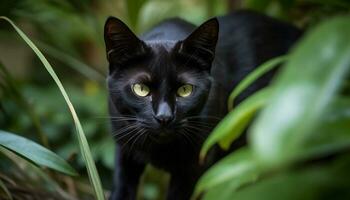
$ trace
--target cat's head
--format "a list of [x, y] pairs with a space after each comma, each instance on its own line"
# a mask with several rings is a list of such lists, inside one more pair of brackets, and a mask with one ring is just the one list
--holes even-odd
[[116, 18], [110, 17], [105, 24], [104, 34], [107, 56], [109, 63], [109, 69], [108, 84], [112, 109], [116, 109], [121, 116], [110, 116], [115, 118], [116, 123], [121, 123], [127, 121], [129, 127], [134, 127], [134, 134], [146, 133], [154, 138], [161, 140], [176, 137], [187, 132], [197, 132], [204, 129], [205, 125], [200, 123], [202, 116], [199, 116], [204, 109], [210, 92], [211, 84], [211, 79], [210, 72], [215, 53], [215, 49], [218, 37], [218, 22], [216, 18], [211, 19], [204, 23], [196, 29], [186, 38], [180, 41], [141, 41], [123, 22]]

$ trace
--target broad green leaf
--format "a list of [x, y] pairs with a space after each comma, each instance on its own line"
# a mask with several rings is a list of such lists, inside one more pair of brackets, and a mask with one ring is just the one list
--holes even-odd
[[265, 105], [270, 95], [270, 88], [265, 89], [261, 90], [249, 97], [244, 101], [237, 106], [236, 108], [226, 115], [226, 117], [222, 120], [220, 122], [209, 136], [203, 145], [200, 155], [201, 159], [205, 159], [204, 158], [206, 154], [209, 150], [215, 143], [220, 142], [221, 148], [228, 149], [230, 145], [234, 140], [240, 136], [254, 116], [259, 109]]
[[91, 183], [92, 183], [95, 194], [97, 200], [101, 200], [105, 199], [100, 179], [94, 162], [91, 153], [90, 149], [79, 119], [73, 106], [60, 80], [54, 71], [52, 67], [40, 50], [36, 46], [13, 22], [9, 19], [5, 17], [0, 17], [2, 19], [10, 23], [21, 37], [30, 47], [35, 53], [41, 61], [46, 69], [53, 79], [57, 85], [68, 106], [74, 121], [76, 129], [81, 153], [86, 164], [89, 177]]
[[[229, 200], [233, 198], [232, 195], [242, 186], [255, 180], [259, 172], [257, 167], [257, 163], [254, 163], [253, 156], [247, 152], [242, 151], [240, 152], [235, 152], [220, 161], [208, 170], [199, 180], [195, 194], [197, 195], [205, 191], [204, 200], [220, 199], [221, 200]], [[326, 114], [320, 126], [315, 130], [313, 135], [305, 142], [298, 152], [300, 157], [304, 159], [313, 158], [318, 158], [336, 153], [350, 148], [350, 98], [337, 98], [332, 104], [331, 108]], [[244, 173], [242, 170], [236, 169], [243, 163], [247, 163]], [[248, 165], [250, 160], [251, 165]], [[302, 194], [304, 195], [305, 190]]]
[[283, 69], [275, 81], [273, 93], [268, 104], [252, 127], [250, 141], [254, 151], [262, 162], [262, 164], [274, 166], [288, 161], [292, 158], [308, 136], [321, 121], [320, 119], [324, 114], [341, 86], [342, 82], [350, 67], [350, 17], [337, 17], [318, 26], [307, 34], [294, 49], [294, 51], [290, 54], [289, 61]]
[[[252, 156], [251, 151], [247, 148], [243, 148], [232, 153], [217, 163], [213, 166], [201, 177], [196, 186], [194, 197], [195, 197], [208, 190], [210, 196], [210, 190], [214, 189], [216, 194], [221, 192], [217, 192], [222, 190], [219, 188], [225, 185], [224, 189], [228, 189], [226, 186], [230, 185], [230, 191], [234, 192], [233, 191], [243, 184], [256, 180], [258, 175], [258, 169], [255, 161]], [[221, 199], [221, 196], [217, 196], [217, 199]], [[211, 197], [207, 199], [212, 199]]]
[[304, 200], [337, 199], [350, 199], [350, 180], [348, 177], [350, 176], [349, 169], [350, 165], [349, 156], [340, 158], [333, 163], [322, 166], [316, 166], [282, 173], [268, 177], [256, 183], [243, 188], [231, 195], [231, 199], [248, 200], [259, 200], [263, 199], [274, 200]]
[[225, 200], [232, 200], [232, 194], [236, 192], [239, 188], [243, 187], [248, 184], [256, 182], [257, 177], [251, 174], [244, 174], [240, 176], [233, 179], [228, 180], [218, 185], [214, 186], [204, 193], [203, 198], [203, 200], [218, 200], [216, 199]]
[[342, 150], [350, 149], [350, 98], [341, 97], [336, 99], [331, 105], [329, 111], [326, 112], [320, 124], [306, 140], [302, 146], [298, 151], [296, 156], [304, 159], [316, 157], [321, 157], [327, 155], [333, 154]]
[[61, 172], [70, 175], [77, 175], [76, 171], [63, 159], [51, 151], [36, 143], [23, 137], [4, 131], [0, 130], [0, 145], [7, 149], [8, 149], [17, 154], [38, 165], [50, 168]]
[[281, 56], [272, 59], [264, 63], [252, 72], [237, 85], [231, 93], [228, 100], [228, 109], [229, 111], [233, 109], [234, 101], [240, 93], [244, 91], [247, 87], [266, 73], [276, 67], [283, 62], [287, 61], [287, 56]]

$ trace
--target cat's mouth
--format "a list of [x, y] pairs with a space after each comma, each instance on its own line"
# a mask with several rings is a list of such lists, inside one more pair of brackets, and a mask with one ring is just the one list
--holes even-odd
[[151, 131], [149, 134], [150, 138], [155, 141], [159, 143], [162, 143], [171, 141], [178, 137], [177, 131], [174, 129], [165, 128], [161, 128], [155, 131]]

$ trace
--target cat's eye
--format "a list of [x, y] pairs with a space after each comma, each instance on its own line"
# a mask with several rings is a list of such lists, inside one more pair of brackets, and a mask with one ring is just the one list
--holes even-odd
[[192, 94], [193, 90], [193, 86], [189, 84], [185, 84], [178, 88], [177, 93], [178, 96], [183, 97], [187, 97]]
[[149, 87], [144, 84], [140, 83], [137, 83], [132, 85], [132, 90], [137, 96], [144, 97], [148, 95], [149, 95], [150, 91]]

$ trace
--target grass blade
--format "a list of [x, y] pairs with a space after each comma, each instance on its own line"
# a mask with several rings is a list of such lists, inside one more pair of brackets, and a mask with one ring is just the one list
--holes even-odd
[[219, 142], [220, 146], [226, 149], [230, 146], [232, 142], [240, 136], [254, 116], [257, 111], [266, 104], [270, 95], [270, 88], [266, 88], [257, 92], [248, 98], [240, 104], [236, 108], [226, 115], [224, 119], [220, 121], [220, 122], [206, 140], [202, 147], [200, 155], [200, 159], [203, 160], [206, 154], [209, 150], [215, 143]]
[[0, 190], [1, 188], [7, 197], [7, 199], [12, 200], [13, 200], [13, 198], [11, 194], [6, 186], [2, 180], [0, 178]]
[[17, 154], [38, 165], [44, 166], [69, 175], [77, 175], [76, 171], [63, 159], [51, 151], [38, 144], [18, 135], [7, 132], [0, 130], [0, 145], [9, 150]]
[[92, 183], [95, 194], [97, 200], [103, 200], [105, 199], [100, 179], [94, 162], [91, 153], [88, 143], [83, 130], [81, 124], [74, 108], [60, 80], [57, 76], [50, 64], [41, 52], [31, 40], [14, 24], [11, 20], [6, 17], [0, 17], [0, 18], [10, 23], [16, 31], [21, 37], [30, 47], [35, 53], [41, 61], [46, 69], [53, 79], [57, 85], [61, 93], [65, 100], [72, 115], [75, 125], [81, 153], [86, 164], [89, 177], [91, 183]]
[[264, 63], [257, 68], [252, 72], [238, 84], [235, 88], [231, 93], [228, 100], [228, 109], [229, 111], [233, 109], [233, 106], [235, 98], [242, 92], [250, 85], [260, 77], [269, 71], [276, 67], [283, 62], [287, 60], [287, 56], [281, 56], [274, 58]]

